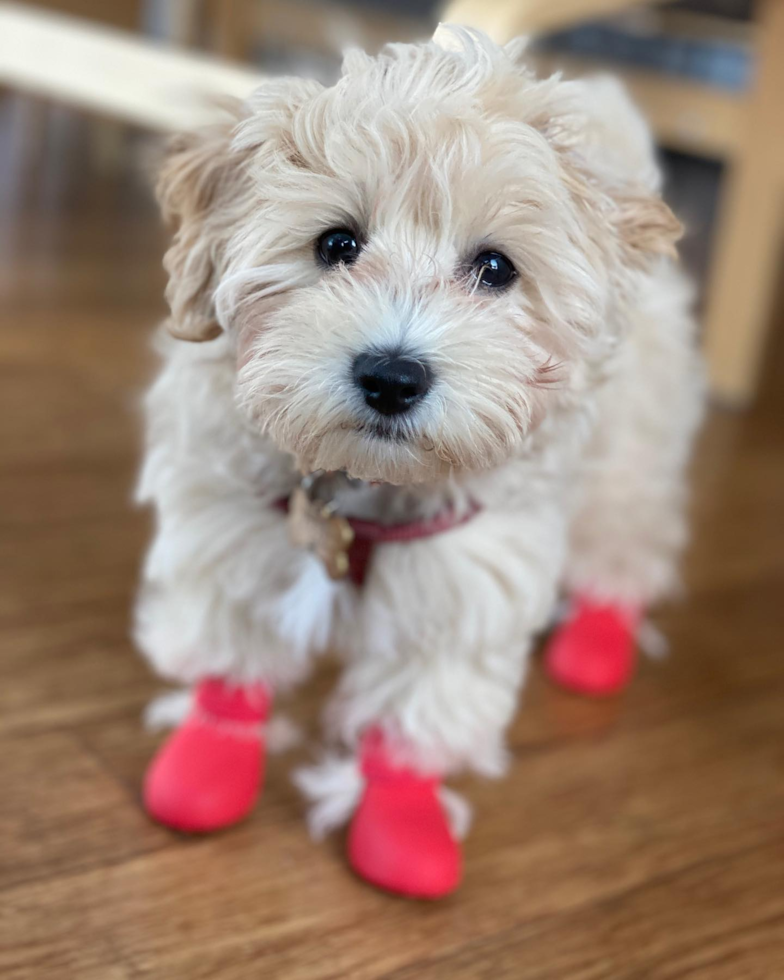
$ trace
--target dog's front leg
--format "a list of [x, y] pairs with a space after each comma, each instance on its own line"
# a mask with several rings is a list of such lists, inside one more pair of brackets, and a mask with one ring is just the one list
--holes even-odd
[[361, 876], [386, 890], [421, 897], [439, 897], [456, 888], [462, 871], [459, 847], [443, 807], [442, 777], [466, 769], [497, 776], [505, 769], [504, 732], [514, 713], [532, 634], [543, 625], [552, 607], [564, 552], [562, 519], [556, 510], [543, 507], [536, 514], [484, 514], [465, 526], [428, 540], [379, 548], [364, 592], [358, 596], [356, 612], [344, 626], [344, 643], [353, 653], [328, 715], [333, 735], [352, 749], [352, 757], [341, 765], [333, 761], [299, 775], [300, 786], [317, 804], [312, 815], [317, 832], [353, 813], [348, 845], [350, 863]]
[[[137, 614], [137, 640], [156, 669], [164, 676], [194, 687], [190, 713], [161, 748], [147, 771], [143, 799], [149, 815], [163, 824], [189, 832], [206, 832], [229, 826], [246, 816], [255, 804], [263, 784], [267, 724], [273, 695], [290, 689], [306, 675], [315, 655], [327, 645], [335, 589], [315, 556], [290, 546], [284, 518], [276, 508], [262, 506], [251, 496], [246, 499], [219, 493], [201, 495], [201, 506], [184, 516], [180, 505], [173, 516], [163, 507], [158, 536], [150, 553]], [[211, 529], [236, 529], [232, 538]]]

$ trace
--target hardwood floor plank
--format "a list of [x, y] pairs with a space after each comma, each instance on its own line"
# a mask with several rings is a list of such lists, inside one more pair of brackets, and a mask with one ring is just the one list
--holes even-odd
[[[89, 922], [129, 963], [167, 978], [221, 975], [200, 972], [204, 964], [243, 962], [249, 948], [261, 975], [321, 978], [336, 975], [369, 977], [427, 961], [434, 947], [444, 952], [546, 919], [561, 922], [581, 910], [685, 874], [691, 866], [710, 866], [719, 888], [725, 863], [749, 868], [745, 887], [756, 894], [758, 870], [751, 856], [758, 851], [780, 853], [784, 781], [775, 778], [782, 755], [777, 740], [784, 698], [777, 694], [719, 712], [707, 722], [690, 717], [654, 728], [521, 756], [516, 760], [508, 782], [471, 786], [478, 811], [476, 830], [467, 843], [468, 876], [460, 896], [434, 908], [373, 895], [346, 872], [338, 840], [317, 846], [308, 840], [301, 816], [301, 803], [285, 779], [292, 760], [277, 760], [271, 768], [265, 804], [241, 828], [203, 841], [163, 834], [171, 841], [165, 849], [115, 862], [110, 847], [102, 843], [98, 854], [111, 864], [85, 873], [53, 873], [48, 881], [14, 889], [3, 896], [18, 908], [39, 909], [39, 902]], [[122, 795], [113, 809], [120, 843], [122, 829], [137, 841], [142, 814], [131, 795]], [[110, 743], [105, 724], [98, 754], [110, 771], [130, 732], [125, 724]], [[323, 947], [325, 934], [339, 935], [341, 973], [313, 951]], [[116, 768], [138, 785], [146, 754], [137, 750]], [[56, 811], [59, 790], [51, 787], [52, 799], [38, 798], [35, 808]], [[769, 860], [780, 881], [784, 868]]]
[[171, 840], [166, 832], [150, 823], [119, 781], [107, 773], [106, 768], [71, 734], [50, 733], [20, 738], [0, 737], [0, 755], [3, 759], [3, 792], [0, 796], [0, 838], [5, 844], [0, 853], [0, 896], [21, 883], [42, 879], [46, 881], [57, 876], [126, 859], [130, 856], [168, 846]]
[[676, 873], [661, 875], [627, 891], [564, 916], [520, 926], [460, 947], [453, 955], [416, 962], [415, 966], [379, 975], [380, 980], [431, 980], [448, 976], [454, 980], [587, 980], [631, 980], [645, 976], [646, 980], [773, 980], [784, 972], [784, 865], [780, 841], [764, 846], [755, 846], [725, 858], [701, 862]]

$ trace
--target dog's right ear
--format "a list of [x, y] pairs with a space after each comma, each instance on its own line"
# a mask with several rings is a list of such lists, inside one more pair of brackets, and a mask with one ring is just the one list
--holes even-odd
[[[324, 89], [316, 80], [286, 78], [266, 81], [244, 102], [223, 100], [227, 116], [224, 122], [173, 138], [158, 176], [156, 192], [164, 216], [176, 230], [163, 264], [170, 276], [166, 294], [172, 313], [167, 326], [176, 338], [197, 342], [211, 340], [220, 334], [213, 296], [223, 274], [228, 242], [244, 218], [251, 214], [263, 191], [264, 169], [279, 158], [297, 160], [299, 155], [291, 129], [297, 110]], [[264, 145], [270, 147], [266, 157], [258, 155]], [[255, 173], [251, 175], [249, 165], [255, 156]]]
[[245, 169], [246, 151], [233, 149], [232, 141], [236, 126], [241, 117], [240, 106], [238, 102], [229, 119], [222, 123], [178, 136], [171, 140], [158, 176], [156, 193], [164, 217], [175, 229], [173, 240], [164, 258], [164, 266], [170, 277], [165, 294], [172, 312], [167, 327], [179, 339], [197, 342], [210, 340], [222, 333], [216, 317], [213, 299], [225, 247], [237, 207], [248, 187]]

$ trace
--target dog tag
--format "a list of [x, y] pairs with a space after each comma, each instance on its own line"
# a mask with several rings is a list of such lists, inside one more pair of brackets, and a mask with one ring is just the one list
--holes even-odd
[[321, 559], [330, 578], [337, 581], [348, 573], [349, 563], [348, 551], [354, 539], [353, 529], [346, 519], [334, 513], [329, 504], [311, 498], [304, 487], [298, 485], [291, 494], [289, 505], [289, 532], [292, 543], [299, 547], [305, 547], [312, 551]]

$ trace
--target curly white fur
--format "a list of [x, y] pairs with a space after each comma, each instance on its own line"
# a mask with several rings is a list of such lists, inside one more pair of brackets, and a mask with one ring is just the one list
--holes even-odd
[[[186, 683], [217, 674], [285, 689], [302, 679], [321, 650], [340, 650], [348, 664], [327, 717], [333, 735], [351, 749], [368, 725], [381, 726], [407, 764], [447, 773], [465, 767], [492, 774], [504, 768], [503, 732], [514, 712], [531, 636], [549, 621], [561, 587], [646, 606], [674, 588], [676, 557], [684, 542], [684, 471], [702, 400], [688, 289], [672, 261], [679, 225], [662, 202], [648, 130], [619, 87], [605, 80], [578, 82], [536, 78], [519, 64], [519, 47], [501, 49], [481, 34], [454, 29], [449, 42], [391, 46], [375, 58], [352, 51], [336, 86], [289, 79], [265, 84], [222, 125], [175, 142], [161, 176], [160, 200], [178, 228], [168, 256], [171, 338], [160, 340], [164, 367], [148, 398], [148, 447], [138, 495], [157, 506], [158, 530], [147, 560], [136, 629], [140, 644], [161, 674]], [[298, 467], [339, 470], [385, 485], [341, 497], [342, 512], [385, 519], [392, 510], [414, 517], [431, 514], [450, 501], [475, 500], [484, 509], [472, 522], [432, 539], [378, 547], [364, 589], [329, 581], [316, 558], [289, 545], [284, 517], [273, 504], [293, 487]], [[350, 375], [355, 355], [381, 347], [405, 349], [431, 365], [435, 385], [393, 438], [380, 438]], [[312, 816], [316, 832], [346, 817], [358, 794], [356, 766], [350, 759], [299, 780], [318, 805]], [[351, 267], [324, 268], [313, 244], [326, 229], [348, 225], [359, 235], [364, 249]], [[506, 253], [520, 274], [507, 290], [487, 291], [470, 276], [471, 257], [487, 247]]]

